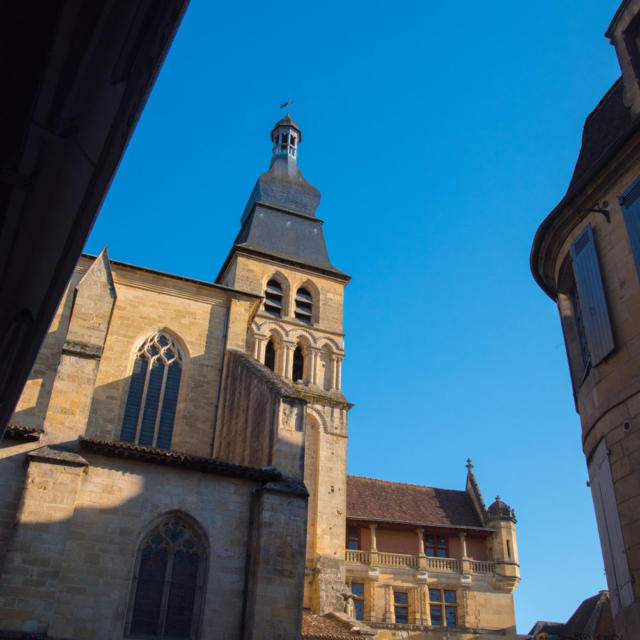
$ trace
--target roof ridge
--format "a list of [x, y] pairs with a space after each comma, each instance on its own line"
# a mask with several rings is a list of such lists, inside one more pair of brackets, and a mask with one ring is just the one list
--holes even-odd
[[440, 491], [444, 491], [462, 494], [467, 494], [467, 492], [463, 490], [440, 488], [442, 487], [435, 487], [427, 485], [420, 485], [411, 483], [407, 483], [398, 481], [393, 481], [376, 478], [347, 474], [347, 478], [355, 478], [365, 480], [369, 480], [377, 482], [380, 482], [408, 487], [414, 487], [424, 489], [432, 489]]

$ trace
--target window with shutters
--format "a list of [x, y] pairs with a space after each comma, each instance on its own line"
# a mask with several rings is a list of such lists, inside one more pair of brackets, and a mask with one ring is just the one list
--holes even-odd
[[120, 437], [121, 441], [164, 449], [170, 449], [174, 425], [183, 366], [183, 356], [175, 340], [165, 333], [160, 332], [148, 338], [137, 352], [133, 367]]
[[619, 199], [622, 208], [629, 241], [630, 244], [638, 278], [640, 278], [640, 177], [627, 189]]
[[313, 308], [313, 298], [308, 289], [301, 287], [297, 290], [295, 301], [295, 317], [306, 324], [312, 324]]
[[275, 317], [282, 318], [283, 300], [283, 290], [281, 285], [276, 279], [270, 279], [267, 283], [264, 296], [265, 294], [264, 308], [266, 312]]
[[139, 549], [134, 576], [127, 631], [127, 636], [133, 638], [174, 639], [192, 639], [196, 637], [197, 625], [202, 598], [206, 561], [205, 547], [201, 537], [180, 517], [174, 515], [164, 520], [145, 537]]
[[354, 613], [354, 617], [358, 620], [364, 620], [364, 583], [352, 582], [351, 585], [351, 591], [353, 595]]
[[582, 322], [592, 368], [596, 366], [613, 351], [615, 345], [603, 283], [601, 275], [596, 247], [591, 225], [587, 224], [571, 245], [571, 252]]
[[424, 537], [425, 555], [429, 557], [439, 557], [444, 558], [448, 557], [448, 541], [446, 537], [439, 536], [428, 534]]

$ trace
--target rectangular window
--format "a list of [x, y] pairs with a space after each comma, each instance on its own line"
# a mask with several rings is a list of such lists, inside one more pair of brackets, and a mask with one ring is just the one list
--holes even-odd
[[351, 591], [354, 597], [353, 600], [355, 612], [355, 618], [359, 620], [364, 620], [364, 583], [351, 583]]
[[399, 624], [408, 624], [408, 593], [406, 592], [394, 590], [394, 602], [395, 622]]
[[458, 623], [457, 618], [457, 598], [455, 590], [437, 589], [431, 588], [429, 591], [431, 622], [432, 626], [439, 626], [456, 627]]
[[428, 534], [425, 537], [425, 554], [429, 557], [439, 557], [443, 558], [448, 557], [448, 543], [447, 538]]
[[360, 529], [357, 527], [348, 527], [347, 532], [347, 549], [352, 550], [358, 550], [361, 548], [360, 541]]

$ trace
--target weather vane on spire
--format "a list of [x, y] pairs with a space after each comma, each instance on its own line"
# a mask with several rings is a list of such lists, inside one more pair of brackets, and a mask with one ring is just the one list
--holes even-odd
[[285, 102], [281, 104], [279, 108], [282, 109], [294, 103], [295, 101], [295, 99], [287, 98], [289, 99]]

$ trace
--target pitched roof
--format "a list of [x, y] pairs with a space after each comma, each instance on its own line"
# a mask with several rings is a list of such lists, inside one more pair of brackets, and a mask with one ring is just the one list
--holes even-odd
[[634, 119], [623, 101], [623, 83], [621, 77], [613, 85], [586, 119], [583, 131], [581, 147], [572, 178], [567, 193], [571, 193], [574, 187], [592, 170], [600, 167], [600, 159], [609, 156], [610, 149], [621, 138], [626, 138], [634, 124]]
[[376, 633], [364, 624], [352, 624], [351, 619], [347, 619], [347, 616], [331, 613], [323, 615], [315, 614], [305, 610], [303, 613], [302, 634], [302, 640], [358, 640], [369, 639]]
[[529, 636], [542, 632], [558, 635], [569, 640], [580, 640], [585, 637], [615, 637], [615, 632], [611, 613], [609, 595], [607, 591], [600, 591], [599, 593], [584, 600], [578, 607], [566, 623], [559, 623], [538, 621], [530, 631]]
[[347, 517], [353, 519], [424, 525], [484, 528], [470, 497], [465, 491], [443, 489], [347, 475]]

